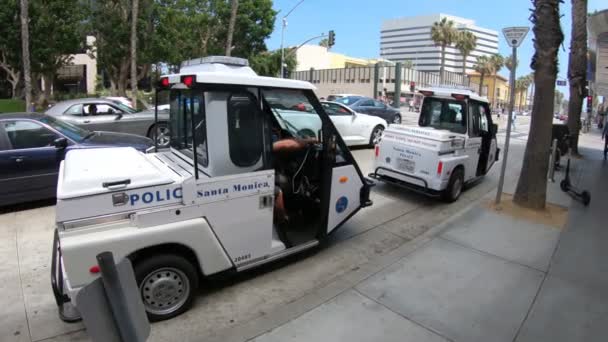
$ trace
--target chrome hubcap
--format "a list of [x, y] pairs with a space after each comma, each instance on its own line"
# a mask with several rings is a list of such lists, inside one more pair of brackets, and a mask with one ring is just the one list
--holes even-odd
[[378, 144], [381, 138], [383, 130], [381, 129], [376, 129], [373, 134], [372, 136], [373, 136], [372, 140], [373, 144]]
[[147, 275], [140, 286], [140, 292], [147, 311], [154, 314], [161, 315], [169, 314], [179, 309], [186, 301], [189, 295], [190, 290], [188, 280], [185, 274], [181, 271], [175, 268], [168, 267], [156, 270]]
[[170, 131], [168, 127], [164, 126], [161, 126], [156, 129], [157, 136], [156, 139], [158, 145], [164, 147], [169, 145], [170, 139]]

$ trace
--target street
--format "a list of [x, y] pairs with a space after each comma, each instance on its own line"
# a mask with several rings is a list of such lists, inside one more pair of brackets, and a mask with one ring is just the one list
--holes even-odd
[[[464, 192], [458, 202], [447, 204], [385, 184], [377, 184], [372, 191], [373, 206], [359, 212], [333, 235], [329, 244], [320, 249], [233, 278], [223, 279], [209, 279], [204, 282], [192, 309], [179, 317], [152, 325], [150, 341], [187, 340], [205, 340], [202, 336], [220, 336], [232, 328], [264, 316], [300, 299], [340, 277], [347, 276], [386, 257], [399, 248], [407, 248], [413, 240], [474, 203], [496, 187], [501, 163], [496, 163], [487, 177]], [[59, 318], [50, 285], [51, 246], [55, 211], [53, 205], [0, 214], [0, 226], [5, 227], [0, 233], [0, 269], [5, 278], [1, 287], [4, 294], [0, 302], [4, 309], [0, 315], [0, 336], [8, 336], [2, 341], [79, 341], [88, 339], [81, 323], [65, 324]], [[517, 129], [513, 136], [507, 171], [507, 184], [512, 183], [518, 174], [528, 129], [525, 118], [520, 118]], [[358, 148], [352, 151], [365, 175], [371, 171], [373, 150]], [[417, 121], [417, 113], [405, 113], [405, 123]], [[499, 147], [503, 149], [504, 130], [502, 120], [499, 131]]]

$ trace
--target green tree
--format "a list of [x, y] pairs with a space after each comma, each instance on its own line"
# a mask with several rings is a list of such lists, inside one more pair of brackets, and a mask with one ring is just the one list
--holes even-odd
[[231, 55], [232, 47], [232, 42], [234, 34], [235, 27], [237, 16], [238, 7], [239, 1], [237, 0], [231, 0], [231, 10], [229, 22], [229, 26], [227, 35], [226, 44], [226, 49], [225, 53], [227, 57]]
[[533, 26], [535, 52], [531, 64], [531, 68], [534, 72], [534, 78], [535, 88], [533, 106], [531, 117], [530, 131], [535, 133], [529, 135], [524, 155], [523, 163], [513, 200], [518, 205], [533, 209], [544, 209], [546, 203], [547, 175], [549, 164], [549, 155], [548, 150], [551, 143], [553, 112], [554, 96], [558, 67], [558, 52], [564, 38], [560, 23], [559, 5], [562, 0], [533, 0], [534, 7], [531, 19]]
[[493, 54], [490, 58], [489, 60], [493, 77], [492, 101], [492, 106], [496, 108], [496, 80], [497, 74], [504, 65], [504, 57], [499, 54]]
[[476, 61], [476, 65], [474, 66], [474, 70], [478, 73], [480, 74], [480, 78], [479, 89], [478, 93], [483, 97], [483, 93], [482, 93], [484, 81], [486, 75], [491, 73], [492, 71], [492, 65], [491, 65], [489, 57], [485, 55], [482, 55], [477, 57]]
[[32, 89], [31, 74], [30, 51], [29, 47], [30, 43], [29, 30], [29, 0], [20, 0], [20, 12], [21, 34], [22, 56], [23, 71], [26, 111], [29, 111], [32, 103]]
[[435, 44], [441, 47], [441, 55], [440, 78], [440, 84], [444, 82], [446, 47], [451, 46], [456, 40], [457, 32], [458, 32], [454, 26], [454, 22], [446, 18], [442, 18], [439, 22], [434, 23], [431, 29], [431, 38]]
[[510, 72], [514, 67], [517, 68], [519, 61], [514, 61], [512, 55], [510, 55], [504, 59], [504, 65]]
[[321, 40], [318, 45], [324, 47], [329, 47], [329, 42], [328, 38], [325, 38]]
[[584, 93], [586, 82], [587, 58], [587, 0], [572, 0], [572, 15], [571, 13], [572, 25], [568, 71], [570, 97], [567, 123], [571, 137], [571, 143], [570, 148], [574, 154], [578, 154], [578, 138], [579, 134]]
[[468, 31], [462, 31], [457, 34], [456, 43], [455, 42], [456, 47], [460, 52], [463, 57], [463, 72], [462, 70], [463, 77], [466, 77], [466, 71], [467, 59], [471, 52], [475, 50], [477, 44], [476, 43], [477, 38], [472, 32]]
[[[253, 70], [260, 76], [266, 76], [275, 77], [279, 76], [280, 71], [281, 51], [279, 50], [275, 50], [273, 51], [268, 51], [260, 53], [250, 58], [250, 64]], [[287, 70], [290, 72], [296, 70], [297, 63], [294, 49], [285, 50], [285, 62], [287, 65]]]
[[20, 83], [22, 73], [21, 58], [21, 48], [20, 25], [13, 25], [5, 23], [15, 23], [19, 22], [19, 2], [16, 0], [5, 0], [2, 6], [0, 6], [0, 22], [4, 23], [0, 37], [0, 68], [7, 74], [7, 80], [11, 85], [13, 98], [17, 98], [20, 94], [18, 87]]

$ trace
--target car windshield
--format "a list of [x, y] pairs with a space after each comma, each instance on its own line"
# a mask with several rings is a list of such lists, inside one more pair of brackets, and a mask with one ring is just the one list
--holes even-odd
[[124, 112], [127, 113], [133, 113], [137, 112], [136, 110], [118, 101], [112, 100], [113, 104]]
[[432, 127], [437, 129], [448, 130], [457, 133], [466, 133], [467, 128], [466, 123], [465, 106], [464, 102], [434, 98], [427, 98], [424, 100], [419, 119], [419, 126], [424, 127]]
[[50, 116], [45, 116], [38, 120], [42, 123], [46, 124], [70, 139], [77, 142], [81, 142], [86, 139], [90, 135], [90, 131], [80, 128], [74, 125], [67, 122], [56, 119]]
[[335, 102], [338, 102], [343, 104], [349, 106], [361, 99], [361, 97], [349, 96], [348, 97], [344, 97], [336, 99]]

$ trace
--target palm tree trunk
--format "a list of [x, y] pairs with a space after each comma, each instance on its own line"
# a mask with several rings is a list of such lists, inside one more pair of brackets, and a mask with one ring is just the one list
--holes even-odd
[[484, 73], [480, 73], [480, 78], [479, 91], [479, 95], [482, 96], [483, 96], [482, 92], [483, 88], [484, 77], [485, 75]]
[[587, 54], [587, 0], [572, 0], [572, 26], [568, 73], [570, 92], [570, 99], [568, 109], [568, 119], [567, 123], [571, 137], [571, 150], [573, 154], [579, 154], [578, 149], [578, 140], [580, 127], [582, 106], [584, 96], [583, 92], [586, 82]]
[[492, 99], [492, 108], [496, 108], [496, 75], [497, 77], [496, 70], [493, 75], [493, 82]]
[[466, 73], [467, 57], [469, 57], [465, 54], [463, 54], [463, 82], [467, 75]]
[[549, 165], [549, 150], [551, 142], [553, 113], [553, 106], [557, 73], [557, 55], [564, 38], [560, 25], [559, 0], [535, 0], [533, 12], [531, 19], [533, 25], [535, 53], [533, 57], [531, 66], [534, 71], [534, 81], [536, 88], [530, 126], [530, 131], [535, 133], [529, 135], [522, 166], [513, 200], [518, 205], [533, 209], [544, 209], [546, 202], [547, 176]]
[[132, 104], [135, 109], [137, 109], [137, 48], [137, 23], [138, 19], [139, 7], [139, 0], [132, 0], [131, 32], [131, 52], [130, 61], [131, 77], [131, 82]]
[[232, 0], [231, 3], [231, 14], [230, 18], [228, 31], [226, 43], [225, 55], [227, 56], [231, 56], [232, 44], [235, 27], [238, 7], [238, 0]]
[[445, 52], [446, 46], [444, 43], [441, 48], [441, 57], [440, 76], [440, 84], [443, 85], [444, 79], [445, 61]]
[[26, 111], [30, 111], [32, 104], [32, 94], [31, 71], [30, 62], [29, 39], [29, 0], [20, 0], [20, 15], [21, 29], [22, 51], [22, 61], [24, 73], [25, 97], [26, 107]]

